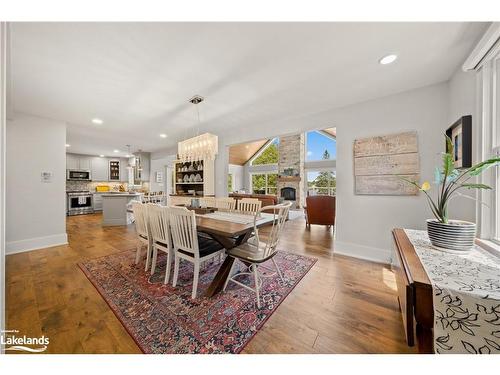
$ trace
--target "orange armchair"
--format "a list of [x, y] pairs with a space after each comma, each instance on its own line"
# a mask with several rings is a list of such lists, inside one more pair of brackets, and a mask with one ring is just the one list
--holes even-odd
[[310, 196], [306, 197], [305, 218], [306, 216], [306, 226], [310, 228], [311, 224], [334, 226], [335, 224], [336, 197], [332, 196], [320, 195], [315, 196]]

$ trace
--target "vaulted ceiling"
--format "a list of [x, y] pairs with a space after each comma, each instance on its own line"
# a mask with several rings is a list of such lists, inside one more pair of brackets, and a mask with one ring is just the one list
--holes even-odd
[[[309, 114], [448, 80], [464, 59], [487, 25], [483, 23], [444, 23], [11, 23], [11, 60], [12, 90], [10, 94], [14, 110], [66, 121], [68, 125], [67, 136], [72, 151], [92, 154], [110, 154], [114, 148], [126, 152], [125, 144], [151, 152], [174, 146], [178, 140], [207, 130], [222, 135], [225, 130]], [[199, 105], [201, 126], [197, 126], [197, 116], [194, 108], [187, 100], [195, 94], [205, 95], [206, 101]], [[395, 53], [400, 57], [394, 64], [383, 66], [377, 60], [389, 53]], [[92, 124], [91, 119], [97, 117], [105, 122], [101, 125]], [[166, 133], [168, 138], [160, 138], [159, 133]]]
[[233, 145], [229, 147], [229, 164], [243, 165], [263, 147], [268, 141], [267, 139], [258, 141], [241, 144]]

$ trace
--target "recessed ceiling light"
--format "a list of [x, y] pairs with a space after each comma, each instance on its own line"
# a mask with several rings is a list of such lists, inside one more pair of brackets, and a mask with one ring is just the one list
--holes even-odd
[[398, 57], [398, 56], [394, 54], [390, 54], [381, 58], [379, 61], [380, 64], [384, 65], [393, 63]]
[[162, 133], [161, 135], [160, 133], [160, 137], [163, 138], [167, 138], [167, 134]]
[[70, 144], [65, 144], [66, 149], [67, 148], [71, 146]]
[[103, 124], [103, 120], [98, 118], [93, 118], [92, 120], [92, 124], [93, 123], [97, 125], [99, 125]]
[[113, 152], [117, 153], [121, 151], [118, 150], [117, 149], [113, 150]]
[[128, 154], [124, 156], [127, 157], [128, 157], [128, 158], [132, 156]]
[[101, 155], [98, 156], [103, 157], [105, 156], [101, 154]]

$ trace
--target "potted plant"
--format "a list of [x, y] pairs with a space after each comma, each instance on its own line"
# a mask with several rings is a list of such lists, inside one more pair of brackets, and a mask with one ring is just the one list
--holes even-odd
[[492, 189], [487, 185], [468, 182], [474, 177], [479, 175], [490, 167], [500, 163], [500, 158], [493, 158], [486, 160], [466, 169], [455, 169], [453, 156], [454, 154], [453, 144], [450, 138], [445, 135], [446, 139], [446, 151], [442, 157], [443, 164], [442, 169], [436, 167], [435, 172], [435, 179], [434, 183], [437, 188], [437, 200], [434, 200], [429, 193], [431, 189], [431, 185], [427, 180], [420, 186], [417, 182], [403, 178], [403, 180], [415, 186], [425, 194], [432, 212], [435, 218], [427, 220], [427, 230], [429, 238], [432, 244], [437, 247], [455, 250], [468, 250], [473, 247], [476, 231], [476, 224], [471, 222], [456, 220], [450, 220], [448, 217], [448, 210], [451, 199], [462, 194], [458, 193], [460, 189]]

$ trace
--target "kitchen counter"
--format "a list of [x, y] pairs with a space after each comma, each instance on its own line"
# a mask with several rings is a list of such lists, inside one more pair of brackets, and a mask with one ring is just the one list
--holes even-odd
[[128, 211], [130, 207], [129, 206], [132, 201], [139, 201], [142, 194], [138, 193], [102, 193], [103, 207], [103, 217], [102, 226], [112, 226], [127, 225], [133, 223], [133, 215]]

